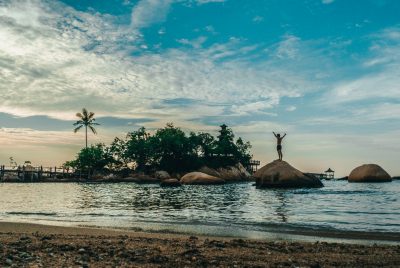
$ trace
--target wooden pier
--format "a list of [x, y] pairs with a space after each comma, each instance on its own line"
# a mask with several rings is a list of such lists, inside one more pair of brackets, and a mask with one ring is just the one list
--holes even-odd
[[248, 164], [247, 165], [247, 169], [252, 171], [252, 175], [253, 174], [258, 170], [258, 166], [260, 165], [260, 161], [256, 160], [250, 160]]
[[35, 167], [28, 165], [26, 166], [8, 167], [4, 165], [0, 165], [0, 181], [31, 182], [43, 181], [54, 180], [54, 181], [58, 180], [62, 181], [68, 179], [87, 179], [88, 174], [79, 169], [75, 169], [60, 167], [45, 167], [41, 166], [39, 167]]

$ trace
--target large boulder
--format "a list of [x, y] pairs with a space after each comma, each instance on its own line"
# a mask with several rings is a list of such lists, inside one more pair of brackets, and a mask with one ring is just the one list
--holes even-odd
[[256, 186], [262, 188], [264, 187], [269, 188], [277, 188], [312, 187], [323, 187], [322, 183], [319, 179], [314, 176], [308, 176], [290, 165], [286, 161], [276, 160], [259, 169], [253, 176], [256, 178]]
[[163, 187], [177, 187], [181, 186], [181, 182], [178, 179], [174, 178], [171, 178], [163, 180], [160, 182], [160, 186]]
[[390, 182], [392, 179], [390, 175], [381, 167], [379, 165], [373, 164], [365, 164], [363, 165], [358, 167], [352, 170], [348, 178], [349, 183], [350, 182]]
[[225, 182], [226, 181], [218, 177], [212, 176], [209, 175], [201, 172], [192, 172], [183, 176], [180, 181], [183, 184], [202, 185], [207, 185], [224, 184]]
[[215, 169], [205, 166], [199, 169], [199, 172], [205, 173], [205, 174], [216, 177], [221, 178], [227, 182], [233, 182], [248, 181], [252, 180], [252, 177], [250, 173], [244, 168], [242, 164], [239, 163], [238, 165]]

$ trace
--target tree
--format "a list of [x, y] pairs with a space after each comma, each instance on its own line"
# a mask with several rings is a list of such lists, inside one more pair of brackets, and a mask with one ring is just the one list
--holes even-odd
[[88, 135], [87, 131], [88, 127], [96, 136], [97, 132], [96, 129], [92, 126], [96, 125], [100, 125], [99, 124], [95, 122], [94, 113], [92, 112], [88, 112], [85, 107], [84, 109], [83, 107], [82, 112], [83, 113], [77, 113], [76, 116], [80, 119], [72, 125], [76, 126], [75, 130], [74, 128], [74, 133], [78, 132], [82, 127], [85, 127], [85, 141], [86, 141], [85, 146], [86, 150], [88, 147]]
[[126, 160], [125, 162], [132, 161], [130, 162], [135, 162], [137, 170], [144, 171], [150, 163], [152, 159], [151, 151], [152, 153], [151, 145], [149, 140], [150, 134], [146, 132], [146, 130], [143, 126], [136, 131], [131, 132], [127, 134], [126, 142], [123, 145], [121, 140], [118, 141], [119, 145], [118, 146], [119, 148], [123, 148], [121, 157]]
[[171, 172], [177, 172], [182, 171], [193, 168], [196, 164], [196, 160], [197, 160], [194, 147], [184, 132], [179, 128], [175, 127], [172, 123], [168, 123], [163, 129], [158, 129], [154, 135], [149, 139], [152, 149], [154, 153], [154, 164], [159, 168], [166, 171]]
[[233, 131], [226, 125], [224, 124], [220, 126], [221, 128], [219, 131], [220, 134], [217, 136], [216, 147], [216, 153], [219, 155], [228, 156], [232, 156], [235, 152], [235, 151], [234, 136]]
[[77, 169], [81, 169], [87, 171], [90, 175], [95, 171], [99, 171], [111, 166], [117, 162], [113, 157], [108, 148], [104, 144], [100, 143], [99, 144], [93, 145], [87, 148], [83, 148], [77, 155], [76, 159], [71, 161], [67, 161], [64, 165], [66, 167], [71, 167]]
[[250, 142], [244, 142], [242, 138], [240, 137], [239, 137], [236, 142], [236, 150], [235, 157], [237, 161], [245, 165], [249, 163], [252, 158], [252, 156], [249, 151], [252, 146], [251, 146]]

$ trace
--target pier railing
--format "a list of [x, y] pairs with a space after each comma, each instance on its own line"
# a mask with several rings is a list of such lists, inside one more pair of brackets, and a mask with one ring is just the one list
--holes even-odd
[[88, 177], [88, 173], [81, 169], [77, 169], [62, 167], [47, 167], [39, 166], [35, 167], [30, 165], [14, 166], [10, 166], [0, 165], [0, 181], [6, 180], [7, 178], [11, 178], [11, 180], [32, 181], [39, 181], [45, 179], [69, 179], [73, 178], [80, 179], [84, 179]]

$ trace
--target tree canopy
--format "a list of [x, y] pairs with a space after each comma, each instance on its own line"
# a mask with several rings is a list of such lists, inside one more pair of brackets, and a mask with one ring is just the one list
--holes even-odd
[[158, 170], [165, 170], [169, 172], [182, 172], [195, 170], [203, 166], [207, 166], [215, 168], [233, 165], [241, 163], [246, 167], [251, 158], [250, 151], [251, 145], [239, 137], [235, 142], [235, 136], [231, 128], [225, 125], [220, 126], [219, 133], [216, 138], [212, 135], [208, 133], [202, 132], [196, 133], [191, 131], [188, 136], [181, 128], [175, 127], [172, 123], [168, 123], [165, 127], [157, 130], [152, 135], [143, 127], [128, 133], [125, 139], [115, 138], [111, 145], [107, 146], [100, 144], [82, 149], [78, 154], [76, 159], [66, 163], [70, 166], [77, 168], [82, 168], [92, 170], [99, 170], [107, 168], [117, 170], [126, 168], [131, 165], [136, 171], [148, 172]]

